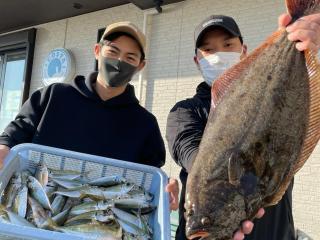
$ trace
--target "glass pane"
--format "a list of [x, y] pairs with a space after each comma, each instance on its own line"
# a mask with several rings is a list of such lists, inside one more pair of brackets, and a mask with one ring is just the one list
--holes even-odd
[[[1, 55], [0, 53], [0, 96], [1, 98], [1, 84], [2, 80], [1, 79], [2, 75], [2, 71], [4, 63], [4, 55]], [[0, 103], [1, 103], [1, 99], [0, 98]]]
[[3, 83], [2, 95], [0, 103], [1, 103], [0, 108], [0, 132], [2, 132], [9, 122], [13, 120], [19, 111], [23, 93], [25, 60], [25, 54], [12, 54], [7, 56], [7, 58], [3, 68], [5, 72], [1, 75], [4, 76]]

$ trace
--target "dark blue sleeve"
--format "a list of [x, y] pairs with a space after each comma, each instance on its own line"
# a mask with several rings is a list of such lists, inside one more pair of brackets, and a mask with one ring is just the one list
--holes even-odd
[[201, 117], [200, 113], [194, 108], [182, 102], [175, 105], [170, 112], [168, 116], [167, 122], [166, 137], [168, 144], [169, 150], [172, 157], [177, 164], [183, 168], [188, 172], [190, 171], [193, 162], [197, 154], [201, 139], [204, 131], [205, 125], [205, 121]]
[[254, 219], [254, 227], [252, 232], [248, 235], [246, 235], [245, 240], [268, 240], [272, 239], [279, 240], [296, 240], [295, 234], [295, 230], [292, 212], [292, 201], [293, 179], [287, 190], [280, 201], [276, 205], [270, 206], [265, 208], [265, 212], [264, 216], [260, 219]]
[[165, 163], [165, 155], [166, 155], [164, 143], [158, 124], [155, 118], [154, 119], [154, 123], [149, 135], [146, 140], [144, 147], [144, 149], [142, 155], [142, 161], [147, 164], [150, 165], [161, 168]]
[[23, 143], [31, 142], [43, 113], [48, 100], [48, 95], [49, 89], [45, 88], [40, 90], [35, 91], [31, 96], [23, 105], [21, 109], [15, 119], [11, 122], [8, 125], [0, 136], [0, 144], [5, 145], [11, 148], [12, 147], [18, 144]]

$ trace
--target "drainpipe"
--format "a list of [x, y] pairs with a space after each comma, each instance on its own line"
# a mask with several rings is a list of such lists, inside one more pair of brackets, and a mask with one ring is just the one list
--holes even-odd
[[[146, 37], [147, 39], [147, 29], [148, 17], [153, 15], [158, 14], [158, 13], [159, 12], [154, 9], [150, 10], [144, 11], [143, 26], [142, 32]], [[138, 99], [141, 105], [142, 98], [143, 84], [144, 69], [139, 74], [139, 81], [138, 86], [139, 90], [138, 95]], [[145, 56], [147, 56], [148, 49], [146, 49]]]

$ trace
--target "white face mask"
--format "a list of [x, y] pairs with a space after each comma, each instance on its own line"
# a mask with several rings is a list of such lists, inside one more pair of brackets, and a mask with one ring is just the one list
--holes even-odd
[[200, 71], [206, 83], [211, 87], [213, 83], [221, 74], [232, 66], [239, 62], [240, 60], [241, 53], [233, 52], [218, 52], [214, 54], [211, 54], [201, 59], [199, 62]]

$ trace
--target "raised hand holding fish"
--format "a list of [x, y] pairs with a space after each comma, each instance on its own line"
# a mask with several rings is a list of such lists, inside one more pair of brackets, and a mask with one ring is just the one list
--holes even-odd
[[166, 187], [166, 192], [170, 193], [169, 194], [170, 202], [170, 210], [177, 210], [179, 206], [179, 185], [177, 180], [173, 178], [171, 178], [170, 177], [169, 182]]
[[316, 14], [308, 15], [301, 18], [289, 26], [288, 25], [292, 19], [289, 14], [284, 14], [280, 16], [278, 21], [280, 28], [286, 27], [286, 31], [288, 32], [288, 39], [291, 41], [297, 41], [296, 46], [297, 50], [303, 51], [308, 49], [314, 51], [318, 51], [320, 47], [320, 14], [318, 13]]
[[0, 169], [3, 167], [3, 163], [5, 158], [8, 154], [10, 150], [11, 149], [7, 146], [5, 145], [1, 145], [0, 143]]

